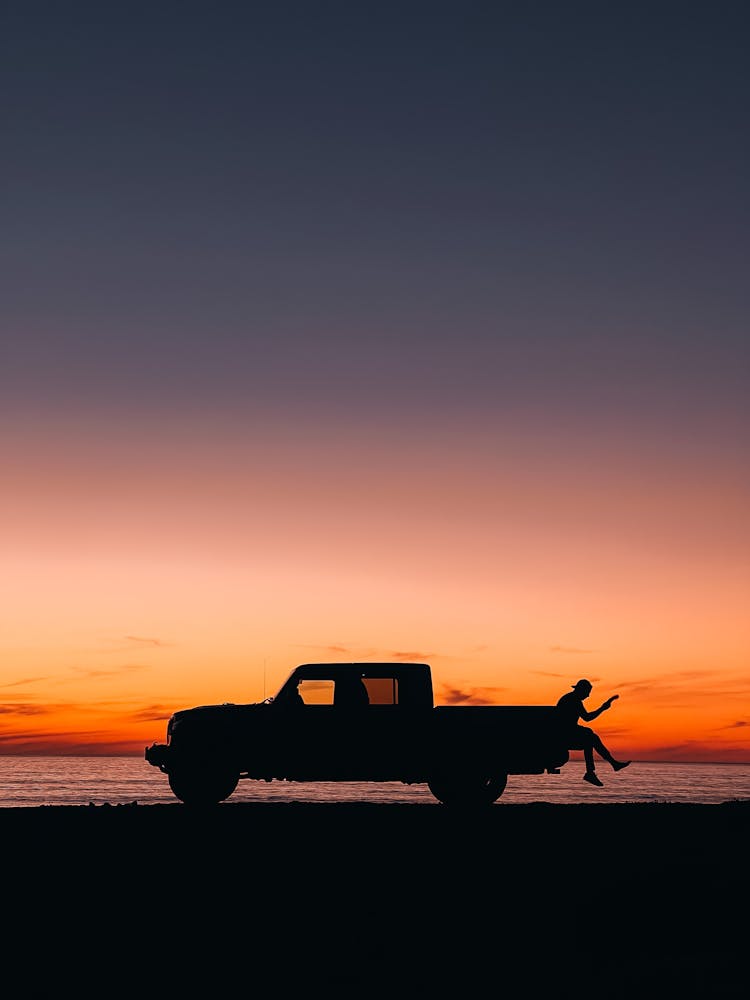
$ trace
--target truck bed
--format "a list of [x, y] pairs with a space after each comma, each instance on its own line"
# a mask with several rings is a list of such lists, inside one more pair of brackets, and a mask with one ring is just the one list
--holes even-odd
[[460, 758], [474, 758], [498, 763], [507, 774], [540, 773], [551, 768], [558, 768], [567, 762], [569, 755], [560, 733], [557, 713], [554, 706], [472, 706], [438, 706], [433, 709], [436, 746], [444, 746]]

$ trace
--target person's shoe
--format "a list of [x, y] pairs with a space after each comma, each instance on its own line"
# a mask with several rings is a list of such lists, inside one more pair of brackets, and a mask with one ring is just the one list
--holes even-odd
[[584, 775], [583, 780], [597, 786], [602, 787], [603, 783], [598, 777], [594, 771], [587, 771]]
[[632, 761], [613, 761], [612, 766], [615, 771], [621, 770], [629, 765]]

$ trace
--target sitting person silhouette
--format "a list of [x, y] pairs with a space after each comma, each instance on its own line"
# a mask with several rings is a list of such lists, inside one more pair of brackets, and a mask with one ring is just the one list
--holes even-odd
[[299, 684], [291, 686], [287, 683], [274, 700], [275, 704], [285, 707], [301, 707], [305, 705], [304, 700], [299, 690]]
[[594, 750], [617, 771], [626, 767], [632, 762], [616, 760], [597, 734], [592, 730], [578, 724], [578, 720], [591, 721], [610, 708], [612, 702], [620, 696], [615, 694], [602, 703], [597, 709], [588, 712], [584, 707], [583, 702], [591, 693], [593, 685], [587, 679], [581, 679], [572, 686], [573, 690], [563, 695], [557, 702], [563, 737], [566, 741], [567, 749], [583, 750], [586, 768], [583, 780], [597, 786], [604, 786], [596, 773], [594, 759]]
[[344, 676], [337, 679], [335, 683], [334, 698], [333, 702], [334, 706], [348, 709], [365, 707], [369, 705], [369, 699], [366, 687], [359, 677]]

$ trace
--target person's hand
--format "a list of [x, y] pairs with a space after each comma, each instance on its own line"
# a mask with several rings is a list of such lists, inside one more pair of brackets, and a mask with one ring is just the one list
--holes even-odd
[[613, 701], [619, 698], [619, 694], [616, 694], [607, 699], [604, 704], [606, 708], [610, 708]]

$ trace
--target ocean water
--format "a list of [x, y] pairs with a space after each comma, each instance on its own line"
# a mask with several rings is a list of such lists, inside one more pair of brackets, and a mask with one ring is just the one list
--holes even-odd
[[[605, 787], [595, 788], [582, 781], [583, 764], [572, 760], [556, 775], [510, 775], [506, 789], [495, 805], [539, 802], [567, 804], [606, 803], [681, 802], [711, 804], [750, 799], [750, 764], [680, 763], [632, 763], [629, 768], [615, 774], [604, 764], [597, 769]], [[116, 757], [0, 756], [0, 808], [70, 805], [179, 804], [169, 788], [166, 776], [139, 757], [125, 756]], [[354, 802], [409, 803], [439, 806], [426, 785], [404, 785], [400, 783], [303, 783], [275, 781], [270, 783], [242, 780], [228, 802]]]

